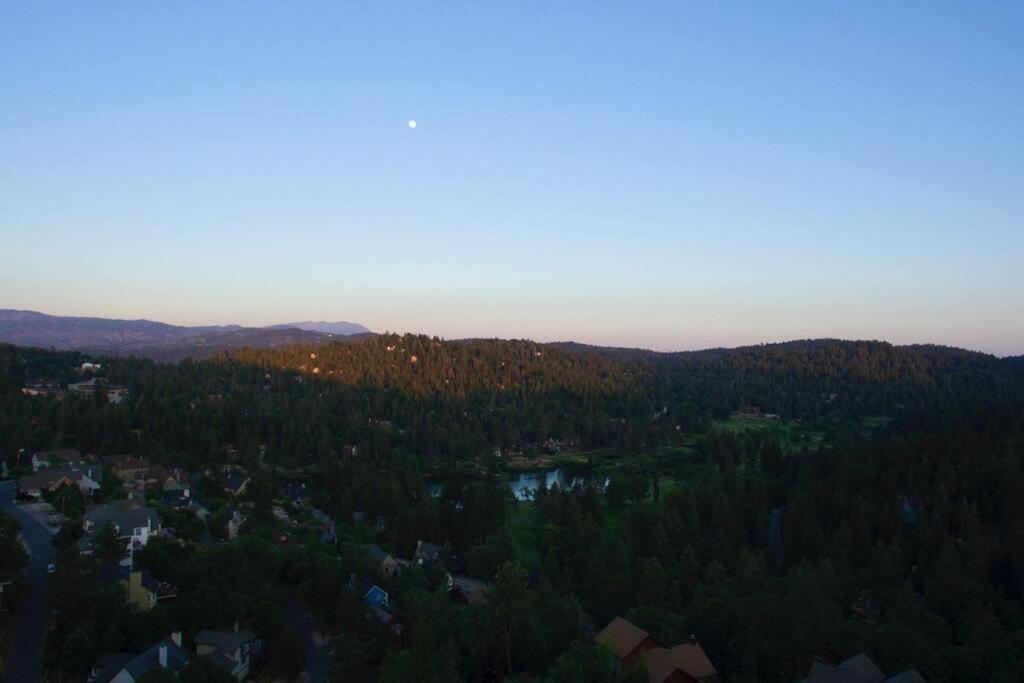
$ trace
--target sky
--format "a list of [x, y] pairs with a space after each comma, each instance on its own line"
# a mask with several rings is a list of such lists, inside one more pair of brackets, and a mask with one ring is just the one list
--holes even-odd
[[450, 338], [487, 336], [560, 340], [675, 350], [821, 337], [943, 343], [1000, 354], [1024, 354], [1024, 4], [1020, 2], [358, 2], [10, 2], [0, 3], [0, 306], [59, 314], [152, 319], [181, 324], [265, 324], [309, 319], [357, 321], [375, 330], [424, 332]]

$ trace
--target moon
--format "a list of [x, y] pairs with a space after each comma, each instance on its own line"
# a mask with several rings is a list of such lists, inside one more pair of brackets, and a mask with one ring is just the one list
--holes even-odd
[[417, 126], [417, 122], [414, 120], [409, 120], [408, 123], [408, 127], [411, 129], [415, 129]]

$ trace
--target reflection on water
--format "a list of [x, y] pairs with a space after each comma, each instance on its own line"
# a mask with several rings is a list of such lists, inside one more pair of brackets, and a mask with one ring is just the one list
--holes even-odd
[[[559, 467], [545, 470], [520, 471], [511, 474], [507, 482], [510, 489], [517, 500], [528, 500], [532, 498], [534, 492], [543, 485], [549, 489], [556, 484], [561, 488], [570, 488], [578, 484], [583, 484], [593, 477], [590, 473], [576, 469]], [[431, 496], [437, 497], [443, 492], [443, 482], [439, 480], [427, 480], [426, 487]], [[607, 478], [600, 484], [607, 485]]]

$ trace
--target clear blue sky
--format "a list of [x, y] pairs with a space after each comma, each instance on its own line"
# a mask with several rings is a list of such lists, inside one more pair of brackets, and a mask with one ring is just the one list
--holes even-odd
[[1024, 2], [741, 2], [418, 2], [3, 2], [0, 7], [0, 305], [52, 313], [147, 318], [179, 323], [269, 323], [312, 318], [357, 320], [376, 330], [418, 331], [445, 336], [529, 337], [677, 349], [823, 336], [953, 344], [1003, 354], [1024, 352]]

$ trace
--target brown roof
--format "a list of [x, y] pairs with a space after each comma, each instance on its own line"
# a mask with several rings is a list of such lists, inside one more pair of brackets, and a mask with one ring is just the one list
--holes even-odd
[[656, 648], [643, 654], [640, 659], [646, 669], [651, 683], [662, 683], [668, 679], [678, 668], [676, 663], [669, 650], [662, 648]]
[[172, 477], [171, 473], [163, 466], [158, 464], [149, 467], [146, 478], [155, 480], [161, 483]]
[[48, 470], [39, 473], [22, 477], [19, 481], [19, 489], [23, 491], [50, 489], [65, 480], [71, 484], [75, 481], [66, 470]]
[[619, 659], [624, 659], [631, 653], [646, 639], [650, 637], [647, 632], [637, 627], [630, 622], [620, 617], [616, 617], [595, 637], [595, 641], [608, 644]]
[[717, 675], [717, 671], [708, 658], [699, 643], [694, 642], [675, 646], [670, 651], [679, 668], [692, 677], [698, 679]]
[[681, 671], [691, 678], [697, 680], [701, 680], [717, 675], [717, 671], [708, 659], [699, 644], [694, 643], [676, 646], [670, 649], [659, 647], [642, 654], [641, 660], [646, 668], [652, 683], [661, 683], [669, 679], [676, 670]]

